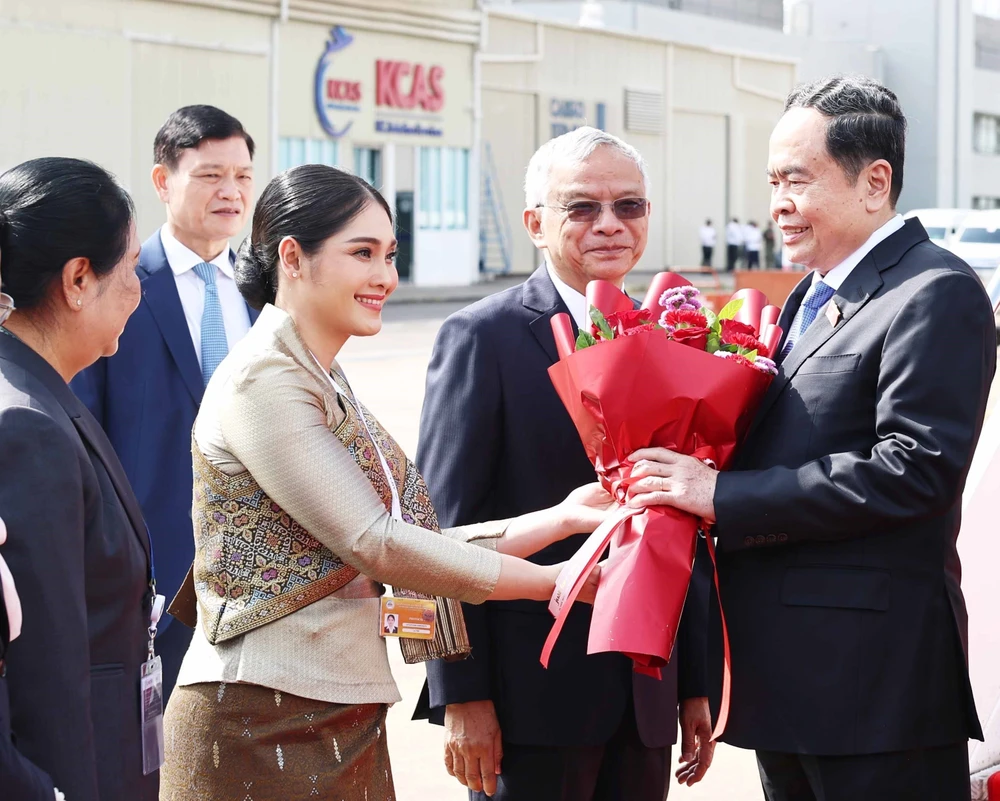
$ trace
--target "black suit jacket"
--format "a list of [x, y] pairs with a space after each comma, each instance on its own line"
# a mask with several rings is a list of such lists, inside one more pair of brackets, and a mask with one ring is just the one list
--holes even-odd
[[[825, 755], [876, 753], [951, 744], [982, 736], [972, 699], [965, 660], [967, 620], [956, 548], [964, 481], [980, 431], [997, 355], [992, 312], [979, 278], [962, 260], [930, 243], [920, 222], [911, 219], [862, 260], [833, 297], [843, 315], [835, 327], [821, 314], [782, 363], [732, 471], [719, 476], [715, 498], [722, 598], [731, 636], [733, 667], [732, 712], [725, 740], [741, 747]], [[812, 275], [795, 290], [782, 313], [781, 324], [787, 331]]]
[[72, 801], [155, 801], [158, 774], [143, 777], [140, 731], [140, 667], [145, 659], [152, 591], [149, 541], [141, 511], [114, 452], [99, 425], [52, 367], [28, 346], [0, 332], [0, 509], [9, 533], [2, 552], [16, 578], [23, 607], [23, 632], [7, 654], [7, 679], [11, 702], [11, 724], [21, 753], [45, 771]]
[[[487, 298], [451, 316], [439, 331], [428, 373], [417, 458], [443, 526], [507, 518], [557, 504], [574, 488], [594, 480], [594, 470], [546, 371], [558, 359], [549, 319], [566, 308], [543, 266], [523, 284]], [[684, 673], [683, 697], [704, 695], [704, 663], [708, 576], [701, 572], [690, 594], [681, 635], [682, 657], [672, 660], [661, 681], [633, 674], [628, 658], [614, 653], [586, 655], [591, 607], [578, 603], [571, 612], [547, 670], [538, 661], [553, 620], [545, 603], [525, 601], [463, 605], [473, 652], [471, 658], [459, 663], [428, 663], [429, 699], [439, 721], [447, 704], [493, 699], [505, 741], [533, 745], [593, 745], [607, 742], [617, 729], [633, 694], [639, 732], [647, 747], [661, 747], [676, 741], [678, 661]], [[569, 559], [587, 537], [583, 533], [545, 549], [531, 558], [539, 564], [554, 564]]]
[[[10, 721], [10, 705], [7, 684], [0, 669], [0, 786], [3, 790], [3, 797], [19, 801], [54, 801], [54, 787], [50, 778], [21, 754], [13, 743]], [[9, 643], [9, 632], [2, 586], [0, 584], [0, 663], [5, 658]]]

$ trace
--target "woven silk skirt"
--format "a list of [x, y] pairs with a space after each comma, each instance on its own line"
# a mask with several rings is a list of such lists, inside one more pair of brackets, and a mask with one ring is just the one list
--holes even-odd
[[199, 684], [174, 688], [164, 719], [166, 759], [160, 778], [160, 801], [311, 801], [315, 799], [338, 801], [395, 801], [385, 733], [386, 704], [342, 705], [310, 700], [251, 684]]

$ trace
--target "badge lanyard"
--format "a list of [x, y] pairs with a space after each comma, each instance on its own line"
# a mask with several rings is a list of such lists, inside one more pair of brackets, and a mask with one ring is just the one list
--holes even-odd
[[[434, 640], [436, 625], [436, 602], [432, 600], [393, 597], [390, 590], [388, 595], [381, 598], [380, 633], [382, 637], [397, 637], [407, 639]], [[403, 521], [398, 490], [387, 460], [373, 433], [359, 402], [351, 397], [337, 382], [329, 372], [323, 371], [339, 396], [347, 400], [355, 410], [374, 447], [389, 486], [392, 500], [392, 517], [398, 521]], [[313, 353], [312, 355], [318, 366], [323, 369], [322, 365]]]
[[[359, 403], [348, 394], [334, 379], [329, 371], [323, 370], [328, 379], [338, 394], [349, 402], [356, 412], [370, 439], [375, 449], [388, 484], [391, 495], [391, 516], [398, 521], [403, 520], [399, 495], [395, 480], [392, 474], [388, 463], [368, 423], [365, 415]], [[312, 355], [318, 366], [323, 369], [322, 365], [313, 353]]]
[[[160, 657], [155, 655], [155, 640], [158, 624], [163, 614], [165, 603], [165, 596], [156, 593], [155, 570], [153, 563], [151, 537], [150, 539], [150, 584], [153, 594], [148, 632], [148, 659], [141, 665], [140, 690], [141, 735], [143, 758], [143, 773], [148, 775], [158, 770], [164, 761], [163, 708], [162, 666]], [[147, 538], [149, 534], [147, 526]]]

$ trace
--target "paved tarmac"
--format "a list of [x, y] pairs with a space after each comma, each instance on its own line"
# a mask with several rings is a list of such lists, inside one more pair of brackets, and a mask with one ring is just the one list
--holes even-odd
[[[411, 457], [415, 454], [426, 370], [435, 336], [446, 315], [465, 304], [461, 301], [393, 304], [391, 300], [384, 313], [385, 325], [377, 337], [350, 340], [339, 359], [355, 390]], [[442, 760], [443, 729], [421, 722], [409, 721], [424, 679], [424, 667], [403, 665], [397, 646], [390, 644], [389, 650], [394, 672], [404, 700], [389, 711], [388, 736], [398, 801], [466, 801], [467, 791], [444, 771]], [[720, 744], [713, 768], [702, 783], [692, 788], [673, 786], [669, 801], [760, 801], [762, 794], [752, 753]]]

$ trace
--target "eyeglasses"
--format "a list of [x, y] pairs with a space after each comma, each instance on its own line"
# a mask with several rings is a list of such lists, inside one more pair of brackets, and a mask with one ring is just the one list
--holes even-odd
[[649, 202], [646, 198], [622, 198], [609, 203], [602, 203], [598, 201], [576, 201], [563, 205], [548, 206], [547, 204], [539, 204], [535, 208], [544, 207], [552, 208], [564, 212], [571, 221], [580, 222], [593, 222], [599, 219], [605, 207], [610, 206], [616, 218], [620, 220], [632, 220], [640, 218], [646, 215]]
[[0, 293], [0, 326], [4, 323], [15, 309], [14, 299], [9, 295], [5, 293]]

